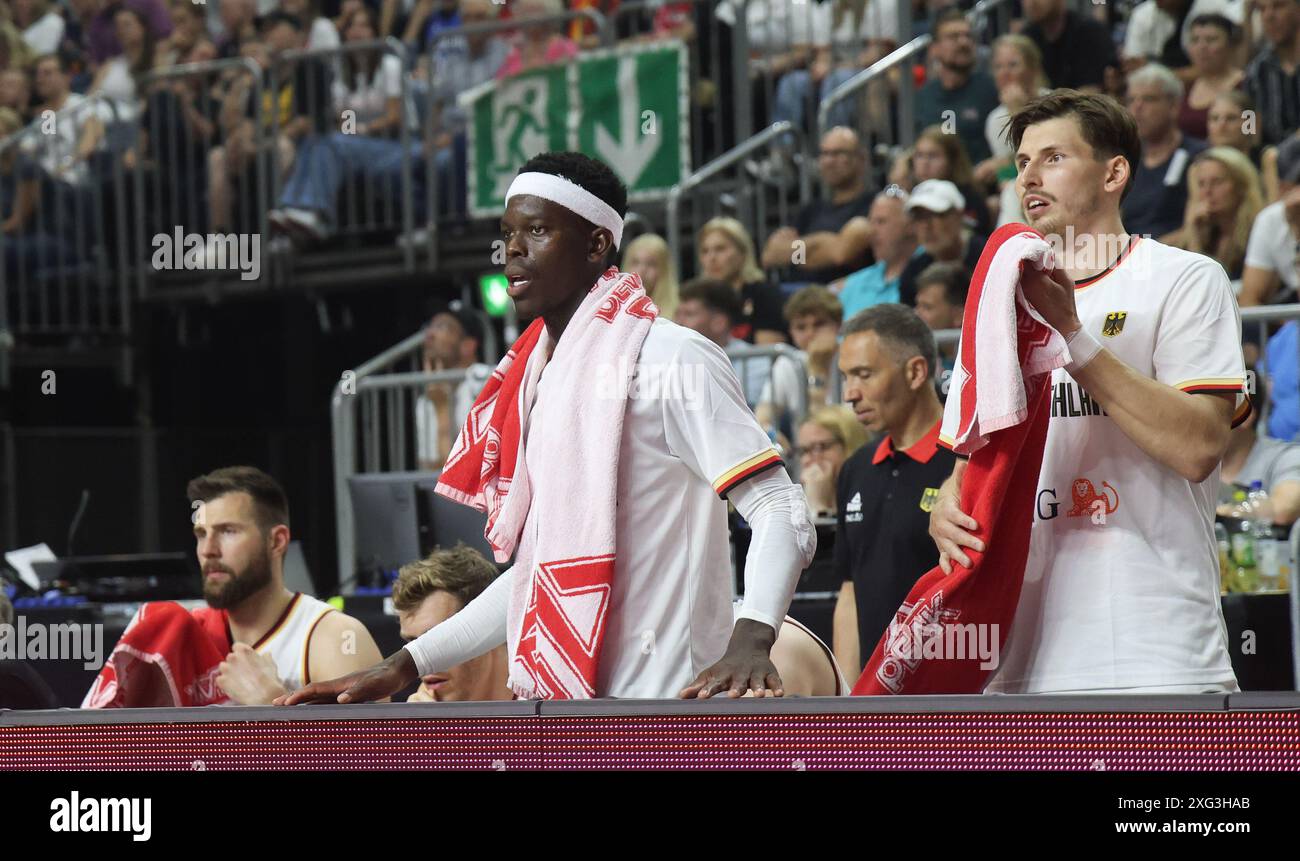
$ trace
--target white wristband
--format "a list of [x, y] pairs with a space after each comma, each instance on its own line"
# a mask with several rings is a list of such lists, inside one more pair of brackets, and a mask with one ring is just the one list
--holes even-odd
[[1103, 348], [1101, 344], [1081, 326], [1065, 340], [1072, 360], [1064, 367], [1067, 372], [1073, 374], [1087, 366]]

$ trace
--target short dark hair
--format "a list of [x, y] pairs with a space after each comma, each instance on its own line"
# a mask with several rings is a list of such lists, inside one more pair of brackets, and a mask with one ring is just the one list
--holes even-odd
[[725, 282], [711, 279], [699, 278], [688, 282], [680, 287], [679, 304], [688, 301], [698, 301], [711, 311], [725, 314], [733, 325], [742, 321], [744, 315], [742, 302], [735, 289]]
[[289, 525], [289, 511], [287, 497], [283, 489], [275, 479], [258, 468], [250, 466], [232, 466], [218, 469], [193, 479], [188, 483], [186, 491], [189, 502], [207, 502], [230, 493], [241, 492], [247, 493], [254, 501], [254, 517], [264, 533], [276, 525]]
[[1121, 196], [1122, 201], [1132, 188], [1140, 162], [1141, 144], [1136, 124], [1131, 114], [1111, 96], [1081, 92], [1066, 88], [1059, 88], [1031, 100], [1010, 116], [1007, 127], [1013, 153], [1018, 150], [1025, 130], [1030, 126], [1058, 118], [1072, 116], [1077, 119], [1083, 138], [1092, 148], [1098, 160], [1105, 160], [1118, 155], [1126, 159], [1129, 166], [1129, 177]]
[[873, 331], [888, 346], [900, 365], [917, 355], [926, 360], [930, 377], [934, 376], [938, 365], [936, 344], [933, 333], [912, 307], [896, 303], [882, 303], [867, 308], [857, 313], [846, 322], [841, 333], [845, 339], [852, 335]]
[[37, 69], [41, 63], [52, 60], [56, 63], [61, 73], [67, 74], [69, 70], [67, 58], [61, 53], [57, 52], [53, 52], [40, 55], [34, 58], [31, 65], [33, 71]]
[[583, 188], [613, 208], [621, 218], [626, 217], [627, 209], [627, 189], [611, 168], [604, 163], [582, 153], [569, 151], [542, 153], [530, 159], [519, 169], [519, 173], [539, 172], [561, 177]]
[[498, 576], [498, 569], [478, 551], [458, 541], [455, 547], [448, 549], [437, 549], [424, 558], [401, 567], [392, 592], [394, 608], [402, 613], [417, 610], [428, 596], [438, 591], [445, 591], [457, 599], [462, 609], [480, 595]]
[[1235, 44], [1241, 33], [1240, 28], [1230, 19], [1219, 13], [1207, 13], [1196, 16], [1190, 23], [1190, 28], [1201, 26], [1212, 26], [1221, 29], [1225, 34], [1230, 44]]
[[953, 307], [965, 305], [970, 279], [970, 274], [963, 264], [954, 262], [936, 262], [925, 268], [916, 278], [916, 286], [917, 292], [924, 288], [937, 284], [943, 286], [945, 299]]
[[304, 28], [304, 23], [300, 18], [277, 8], [270, 11], [260, 17], [257, 21], [257, 28], [259, 33], [265, 33], [274, 27], [283, 24], [289, 25], [296, 31], [301, 32]]
[[940, 11], [935, 17], [931, 31], [937, 39], [937, 37], [942, 26], [955, 21], [968, 22], [965, 11], [955, 6], [949, 6]]

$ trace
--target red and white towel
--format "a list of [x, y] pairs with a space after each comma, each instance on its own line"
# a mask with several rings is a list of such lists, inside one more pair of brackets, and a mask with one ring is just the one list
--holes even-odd
[[204, 607], [189, 611], [174, 602], [151, 602], [142, 606], [125, 630], [82, 703], [82, 708], [201, 706], [229, 702], [228, 698], [216, 683], [220, 664], [232, 650], [225, 612]]
[[1018, 603], [1028, 553], [1034, 501], [1050, 415], [1051, 371], [1071, 361], [1064, 339], [1027, 303], [1019, 282], [1025, 267], [1054, 268], [1052, 248], [1039, 234], [1023, 224], [1008, 224], [995, 231], [984, 248], [969, 288], [958, 353], [941, 428], [940, 443], [969, 458], [960, 493], [960, 507], [981, 525], [976, 534], [988, 548], [982, 554], [964, 547], [973, 567], [954, 566], [950, 576], [936, 566], [917, 581], [869, 660], [853, 691], [854, 695], [979, 693], [994, 670], [969, 646], [997, 640], [997, 655], [1005, 644]]
[[[489, 515], [485, 534], [499, 563], [516, 556], [507, 627], [511, 689], [522, 698], [575, 699], [594, 697], [600, 651], [605, 630], [615, 564], [615, 520], [619, 453], [628, 386], [640, 349], [658, 312], [636, 276], [611, 268], [598, 280], [574, 314], [548, 363], [551, 341], [542, 319], [534, 320], [503, 358], [471, 409], [437, 485], [437, 492]], [[590, 383], [597, 368], [620, 375], [619, 397], [596, 396]], [[528, 447], [539, 447], [547, 456], [534, 488], [525, 465], [525, 427]], [[548, 375], [546, 413], [530, 417], [543, 367]], [[545, 519], [534, 539], [523, 540], [522, 529], [534, 505]]]

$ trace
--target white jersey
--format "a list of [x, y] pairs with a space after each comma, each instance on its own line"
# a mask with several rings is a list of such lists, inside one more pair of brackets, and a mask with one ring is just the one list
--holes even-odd
[[[660, 317], [655, 320], [643, 343], [629, 393], [619, 452], [616, 527], [616, 566], [597, 679], [596, 696], [627, 698], [672, 698], [723, 655], [733, 626], [731, 603], [734, 591], [725, 495], [733, 486], [782, 462], [746, 404], [729, 360], [720, 348], [697, 333]], [[566, 382], [543, 373], [529, 426], [537, 422], [537, 412], [563, 400], [546, 396], [546, 388]], [[525, 447], [530, 471], [546, 452]]]
[[[1144, 453], [1062, 367], [1053, 372], [1052, 411], [1036, 497], [1029, 554], [1019, 605], [999, 667], [985, 692], [1026, 693], [1133, 689], [1236, 690], [1221, 607], [1216, 542], [1212, 530], [1219, 471], [1194, 484]], [[1244, 380], [1239, 313], [1223, 268], [1213, 259], [1141, 238], [1113, 269], [1076, 286], [1077, 311], [1084, 328], [1137, 373], [1191, 393], [1242, 392]], [[1244, 418], [1245, 398], [1239, 394], [1239, 418]]]
[[278, 677], [287, 690], [294, 691], [312, 682], [309, 671], [310, 644], [311, 636], [320, 620], [335, 609], [328, 604], [313, 597], [300, 593], [296, 593], [276, 624], [252, 646], [259, 653], [269, 656], [276, 665]]

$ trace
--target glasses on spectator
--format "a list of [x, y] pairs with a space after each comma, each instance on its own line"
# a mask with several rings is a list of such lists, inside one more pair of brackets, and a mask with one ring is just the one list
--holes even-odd
[[882, 194], [887, 197], [894, 198], [905, 199], [908, 197], [908, 193], [897, 184], [891, 184], [883, 190]]
[[812, 443], [806, 446], [795, 446], [792, 451], [794, 457], [799, 458], [806, 454], [816, 456], [829, 452], [838, 446], [842, 445], [841, 441], [835, 440]]
[[821, 148], [818, 154], [820, 158], [849, 158], [854, 156], [858, 153], [853, 149], [848, 148], [832, 149]]

